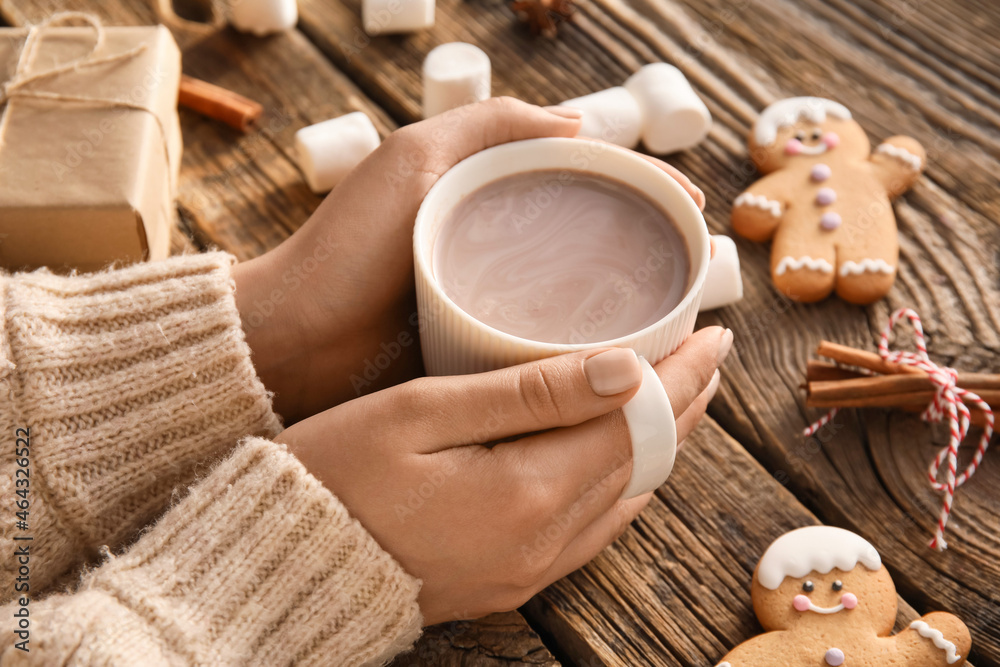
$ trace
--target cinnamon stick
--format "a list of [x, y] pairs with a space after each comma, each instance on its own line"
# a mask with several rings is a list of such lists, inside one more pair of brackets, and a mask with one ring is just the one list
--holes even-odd
[[843, 380], [867, 376], [859, 372], [838, 366], [830, 363], [817, 360], [809, 360], [807, 363], [806, 382], [830, 381]]
[[[818, 398], [813, 394], [807, 397], [806, 405], [810, 407], [826, 408], [839, 407], [896, 407], [905, 405], [926, 407], [934, 397], [934, 390], [925, 390], [894, 393], [844, 396], [839, 398], [832, 398], [826, 397]], [[980, 390], [976, 392], [984, 402], [991, 406], [1000, 404], [1000, 390]], [[971, 407], [971, 400], [967, 398], [963, 401]]]
[[[879, 355], [822, 340], [817, 349], [817, 355], [833, 359], [838, 362], [857, 366], [893, 377], [898, 377], [904, 374], [919, 377], [927, 378], [927, 373], [912, 366], [896, 364], [884, 361]], [[968, 390], [985, 389], [1000, 389], [1000, 374], [960, 372], [957, 375], [956, 382], [958, 386]], [[829, 375], [831, 379], [848, 379], [847, 374], [852, 372], [846, 369], [840, 369], [841, 373], [836, 375], [832, 370], [819, 370], [823, 368], [834, 369], [839, 367], [821, 362], [810, 361], [807, 370], [807, 379], [810, 371], [822, 375]], [[854, 377], [873, 378], [855, 372]], [[817, 380], [826, 379], [817, 376]]]
[[178, 103], [212, 119], [218, 120], [242, 132], [246, 132], [250, 127], [263, 113], [262, 105], [241, 95], [210, 83], [182, 74]]
[[906, 373], [913, 374], [923, 374], [923, 371], [911, 366], [897, 364], [884, 361], [878, 354], [827, 341], [820, 341], [815, 354], [832, 359], [842, 364], [852, 365], [867, 369], [877, 373], [890, 374]]

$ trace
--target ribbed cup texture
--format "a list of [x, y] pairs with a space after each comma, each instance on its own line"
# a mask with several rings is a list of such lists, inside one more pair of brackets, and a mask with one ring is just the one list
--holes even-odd
[[[424, 271], [416, 270], [416, 283], [422, 352], [426, 370], [431, 375], [450, 375], [482, 372], [519, 364], [582, 348], [578, 345], [555, 346], [527, 341], [521, 342], [508, 340], [487, 330], [484, 325], [474, 324], [456, 305], [446, 302], [434, 288]], [[685, 307], [675, 311], [644, 335], [632, 334], [618, 345], [630, 347], [652, 363], [656, 363], [675, 351], [693, 331], [701, 297], [701, 287], [695, 296]], [[582, 347], [596, 347], [601, 344], [595, 344]]]
[[[228, 459], [218, 465], [127, 552], [83, 578], [83, 591], [72, 596], [60, 595], [32, 604], [32, 657], [36, 664], [64, 664], [71, 655], [73, 664], [170, 665], [347, 665], [378, 664], [411, 645], [420, 632], [421, 618], [416, 600], [420, 584], [401, 569], [318, 481], [284, 447], [264, 440], [249, 439]], [[17, 664], [27, 658], [4, 638], [0, 664]]]
[[[267, 392], [255, 375], [235, 304], [230, 270], [234, 259], [225, 253], [208, 253], [82, 276], [60, 276], [43, 271], [0, 278], [0, 420], [8, 443], [16, 427], [30, 427], [31, 505], [28, 531], [16, 531], [12, 515], [0, 523], [0, 549], [13, 554], [12, 538], [16, 533], [33, 535], [31, 589], [39, 590], [71, 568], [96, 556], [100, 545], [119, 546], [166, 509], [209, 464], [229, 453], [243, 435], [274, 435], [281, 429]], [[14, 498], [14, 448], [5, 446], [0, 473], [0, 498]], [[0, 573], [0, 599], [10, 599], [14, 565], [8, 559]]]

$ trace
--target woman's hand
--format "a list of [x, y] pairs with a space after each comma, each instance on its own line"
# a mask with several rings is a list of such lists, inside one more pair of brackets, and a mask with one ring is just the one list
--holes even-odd
[[[619, 500], [631, 474], [631, 443], [621, 408], [634, 394], [641, 381], [641, 368], [632, 350], [607, 348], [574, 353], [484, 374], [435, 378], [421, 378], [354, 400], [292, 426], [278, 437], [409, 573], [423, 581], [419, 602], [427, 624], [516, 608], [546, 586], [588, 562], [623, 532], [652, 496]], [[655, 367], [666, 387], [677, 419], [678, 439], [686, 438], [700, 419], [719, 384], [718, 368], [732, 344], [732, 334], [716, 326], [695, 333], [678, 351]]]
[[[560, 107], [544, 109], [509, 98], [497, 98], [463, 107], [394, 132], [330, 194], [306, 224], [277, 249], [235, 267], [236, 297], [258, 373], [267, 387], [275, 393], [275, 408], [289, 423], [355, 397], [413, 378], [421, 373], [412, 263], [412, 225], [422, 199], [441, 175], [460, 160], [493, 145], [530, 138], [574, 136], [580, 127], [577, 111]], [[699, 204], [705, 203], [703, 194], [668, 164], [654, 161], [683, 184]]]

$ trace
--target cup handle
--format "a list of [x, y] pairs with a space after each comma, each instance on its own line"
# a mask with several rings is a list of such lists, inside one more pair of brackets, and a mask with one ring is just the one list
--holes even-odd
[[639, 357], [643, 372], [643, 379], [638, 392], [622, 407], [631, 439], [633, 458], [631, 478], [622, 494], [621, 499], [628, 499], [653, 491], [665, 482], [673, 467], [677, 445], [676, 425], [671, 405], [665, 389], [655, 371], [645, 358]]
[[730, 237], [722, 235], [712, 235], [716, 248], [715, 256], [710, 260], [699, 310], [702, 312], [730, 305], [741, 300], [743, 296], [743, 283], [741, 278], [739, 257], [735, 243]]

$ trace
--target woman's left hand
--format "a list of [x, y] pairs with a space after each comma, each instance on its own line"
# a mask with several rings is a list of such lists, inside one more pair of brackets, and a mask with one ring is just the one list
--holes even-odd
[[[575, 110], [558, 107], [541, 108], [510, 98], [497, 98], [460, 108], [395, 131], [332, 191], [302, 228], [272, 252], [235, 266], [236, 299], [257, 370], [264, 384], [275, 393], [275, 409], [290, 423], [361, 395], [403, 382], [421, 374], [412, 256], [412, 225], [424, 196], [441, 175], [464, 158], [494, 145], [533, 137], [574, 137], [581, 126]], [[655, 161], [686, 188], [701, 206], [705, 197], [689, 180], [667, 164]]]

